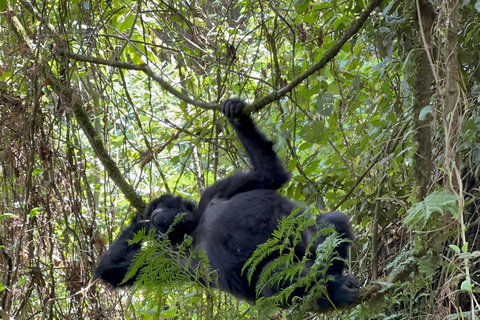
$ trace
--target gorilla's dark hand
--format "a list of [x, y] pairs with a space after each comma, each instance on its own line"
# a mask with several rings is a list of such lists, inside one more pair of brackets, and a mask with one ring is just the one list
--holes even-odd
[[230, 123], [234, 123], [241, 119], [249, 118], [248, 117], [248, 115], [244, 115], [241, 110], [246, 106], [245, 102], [239, 99], [228, 99], [224, 101], [223, 101], [221, 105], [221, 109], [224, 114]]

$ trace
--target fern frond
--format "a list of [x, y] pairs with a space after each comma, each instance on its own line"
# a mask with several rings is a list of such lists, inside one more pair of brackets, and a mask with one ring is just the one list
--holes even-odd
[[423, 230], [435, 212], [443, 215], [446, 211], [451, 213], [455, 219], [458, 217], [458, 209], [457, 198], [455, 195], [444, 190], [436, 190], [430, 194], [422, 201], [415, 204], [407, 211], [408, 215], [403, 221], [411, 227], [409, 228], [415, 228], [419, 230]]

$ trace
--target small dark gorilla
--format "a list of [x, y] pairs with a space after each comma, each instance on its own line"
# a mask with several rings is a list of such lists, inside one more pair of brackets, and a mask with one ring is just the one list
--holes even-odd
[[[138, 215], [101, 258], [95, 270], [94, 278], [100, 278], [114, 286], [119, 287], [134, 284], [135, 276], [122, 283], [134, 258], [141, 248], [141, 244], [127, 244], [141, 228], [155, 228], [160, 235], [166, 233], [173, 246], [179, 243], [189, 234], [193, 239], [193, 247], [206, 253], [211, 269], [217, 271], [219, 288], [239, 298], [254, 302], [257, 297], [255, 285], [262, 270], [279, 255], [270, 255], [256, 267], [254, 276], [250, 282], [242, 269], [257, 247], [268, 240], [282, 218], [289, 215], [297, 207], [295, 203], [277, 193], [278, 189], [289, 180], [289, 173], [285, 171], [280, 160], [272, 148], [273, 143], [265, 138], [257, 129], [249, 116], [242, 113], [245, 102], [235, 99], [222, 102], [222, 110], [244, 146], [253, 167], [250, 171], [236, 173], [215, 183], [203, 192], [198, 207], [193, 203], [178, 196], [166, 194], [152, 201], [146, 209], [144, 215]], [[318, 297], [317, 304], [320, 311], [343, 305], [350, 305], [356, 302], [358, 283], [352, 275], [343, 275], [345, 264], [343, 260], [347, 258], [348, 241], [344, 241], [335, 249], [341, 259], [336, 260], [327, 268], [327, 275], [332, 275], [335, 280], [328, 282], [327, 289], [330, 301], [325, 297]], [[330, 224], [345, 239], [353, 239], [348, 217], [340, 212], [330, 212], [317, 217], [317, 225]], [[295, 247], [295, 253], [300, 259], [306, 254], [307, 246], [315, 230], [315, 225], [302, 231], [302, 242]], [[284, 286], [266, 287], [261, 291], [260, 296], [270, 296], [289, 285], [285, 282]], [[319, 236], [310, 250], [310, 267], [315, 260], [315, 249], [325, 238]], [[292, 296], [305, 296], [305, 290], [297, 289]], [[184, 213], [183, 217], [170, 229], [178, 213]]]

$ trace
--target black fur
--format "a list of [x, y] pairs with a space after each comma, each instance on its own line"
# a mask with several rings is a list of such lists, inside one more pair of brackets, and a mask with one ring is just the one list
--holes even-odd
[[[101, 258], [95, 271], [94, 278], [100, 278], [115, 286], [131, 285], [135, 281], [134, 277], [122, 283], [134, 256], [140, 249], [140, 244], [128, 245], [127, 240], [132, 238], [134, 233], [143, 227], [147, 229], [154, 228], [160, 233], [166, 233], [173, 245], [182, 241], [187, 234], [192, 236], [194, 247], [207, 253], [211, 269], [218, 271], [218, 287], [240, 298], [254, 302], [257, 297], [255, 290], [256, 278], [250, 284], [241, 268], [259, 245], [268, 240], [282, 218], [290, 214], [296, 205], [290, 200], [275, 192], [289, 180], [289, 174], [283, 167], [280, 160], [272, 148], [272, 143], [259, 132], [248, 115], [241, 113], [245, 103], [235, 98], [222, 102], [222, 111], [236, 132], [246, 150], [253, 168], [247, 172], [239, 172], [218, 181], [204, 191], [197, 207], [191, 202], [174, 195], [166, 194], [152, 201], [148, 206], [143, 216], [137, 216], [128, 227]], [[335, 260], [326, 273], [334, 276], [335, 280], [328, 283], [327, 288], [329, 297], [335, 306], [350, 305], [356, 301], [358, 284], [352, 275], [343, 275], [345, 265], [342, 260]], [[317, 225], [330, 224], [346, 239], [353, 239], [348, 217], [339, 212], [331, 212], [318, 216]], [[302, 232], [303, 242], [296, 247], [299, 256], [303, 256], [314, 231], [314, 226]], [[333, 307], [326, 297], [318, 297], [317, 304], [321, 311]], [[347, 256], [348, 242], [344, 242], [336, 248], [338, 255], [344, 260]], [[279, 287], [265, 287], [260, 296], [271, 296], [283, 288]], [[266, 265], [277, 256], [271, 255], [260, 264], [256, 277]], [[311, 250], [312, 264], [315, 258], [315, 247], [325, 239], [321, 237], [316, 240]], [[173, 222], [178, 214], [183, 214], [182, 219], [172, 227]], [[305, 290], [297, 290], [294, 295], [303, 295]], [[147, 218], [150, 224], [143, 222]]]

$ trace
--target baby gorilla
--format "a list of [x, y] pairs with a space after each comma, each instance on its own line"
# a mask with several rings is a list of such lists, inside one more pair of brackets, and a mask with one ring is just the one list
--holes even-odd
[[[210, 268], [217, 271], [219, 288], [241, 299], [254, 301], [259, 297], [256, 293], [256, 285], [262, 269], [279, 256], [274, 254], [267, 256], [257, 267], [250, 282], [242, 269], [257, 247], [268, 240], [282, 218], [290, 215], [297, 205], [289, 199], [280, 195], [277, 190], [289, 180], [289, 174], [283, 167], [280, 160], [272, 148], [273, 143], [265, 138], [257, 129], [249, 116], [241, 112], [246, 103], [235, 98], [222, 102], [222, 111], [237, 134], [247, 153], [252, 166], [249, 172], [237, 172], [224, 179], [217, 181], [203, 192], [198, 207], [193, 203], [178, 196], [167, 194], [152, 201], [148, 206], [143, 216], [139, 214], [100, 259], [93, 275], [117, 287], [134, 284], [135, 276], [122, 283], [135, 256], [141, 249], [141, 244], [127, 244], [141, 228], [155, 228], [158, 233], [167, 235], [173, 246], [184, 240], [185, 235], [190, 235], [193, 239], [193, 247], [206, 253]], [[347, 257], [348, 241], [344, 241], [335, 248], [339, 258], [327, 267], [327, 275], [333, 276], [333, 280], [327, 283], [328, 298], [323, 296], [317, 298], [318, 310], [324, 310], [345, 305], [350, 305], [356, 302], [358, 283], [352, 275], [343, 275], [345, 265], [344, 261]], [[302, 232], [302, 241], [294, 249], [299, 260], [307, 253], [308, 242], [312, 239], [316, 227], [327, 224], [331, 226], [346, 240], [353, 239], [348, 217], [340, 212], [331, 212], [317, 216], [317, 226], [311, 226]], [[319, 236], [309, 251], [307, 267], [302, 274], [306, 273], [316, 258], [315, 249], [325, 238]], [[259, 296], [271, 296], [291, 284], [287, 282], [274, 287], [264, 287]], [[291, 296], [304, 296], [307, 288], [298, 288]], [[178, 222], [176, 218], [180, 213], [184, 215]]]

